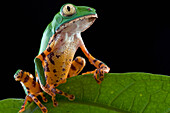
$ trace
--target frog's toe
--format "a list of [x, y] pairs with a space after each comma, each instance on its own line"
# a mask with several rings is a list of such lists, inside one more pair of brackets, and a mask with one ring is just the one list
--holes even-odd
[[94, 71], [87, 71], [89, 72], [82, 73], [82, 75], [89, 74], [94, 74], [96, 72]]
[[[100, 69], [96, 69], [94, 74], [94, 78], [98, 84], [102, 84], [101, 83], [104, 79], [104, 73], [105, 73], [102, 69], [98, 68]], [[98, 76], [99, 74], [99, 78]]]
[[58, 106], [58, 103], [55, 99], [55, 97], [52, 97], [53, 105], [54, 107]]
[[22, 107], [19, 112], [20, 113], [24, 111], [25, 111], [25, 107]]
[[69, 95], [68, 99], [71, 101], [75, 100], [75, 96], [73, 95]]
[[53, 106], [56, 107], [58, 106], [58, 102], [53, 102]]
[[41, 109], [43, 113], [47, 113], [48, 111], [46, 107], [44, 107]]
[[49, 101], [45, 98], [43, 98], [43, 101], [45, 102]]

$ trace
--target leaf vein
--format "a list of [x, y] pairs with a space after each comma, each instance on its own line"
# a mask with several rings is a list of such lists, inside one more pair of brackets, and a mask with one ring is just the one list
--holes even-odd
[[143, 113], [146, 109], [149, 104], [149, 103], [151, 100], [151, 96], [150, 94], [148, 101], [144, 107], [141, 111], [140, 113]]
[[120, 91], [119, 94], [112, 99], [111, 100], [109, 104], [108, 103], [109, 107], [121, 94], [129, 88], [134, 84], [136, 84], [134, 82], [130, 84]]
[[94, 102], [98, 102], [97, 101], [101, 93], [101, 84], [99, 85], [98, 94], [96, 95], [96, 99], [95, 97]]
[[137, 95], [137, 93], [134, 97], [130, 107], [129, 107], [128, 111], [131, 111], [132, 107], [133, 109], [134, 103]]

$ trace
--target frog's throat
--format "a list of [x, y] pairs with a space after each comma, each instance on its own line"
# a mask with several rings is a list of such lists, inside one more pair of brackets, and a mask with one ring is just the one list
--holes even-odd
[[80, 17], [68, 22], [63, 24], [57, 29], [56, 33], [58, 33], [65, 29], [66, 28], [74, 23], [77, 23], [75, 22], [82, 20], [80, 21], [87, 20], [88, 24], [89, 23], [91, 24], [85, 25], [87, 27], [83, 27], [85, 28], [80, 31], [83, 32], [87, 29], [93, 24], [96, 19], [97, 18], [98, 18], [97, 14], [90, 14], [92, 15], [88, 15]]
[[[55, 44], [54, 42], [54, 48], [53, 48], [54, 50], [59, 48], [67, 46], [66, 45], [66, 43], [72, 43], [71, 46], [74, 43], [78, 44], [73, 48], [78, 48], [80, 45], [79, 41], [82, 42], [83, 42], [81, 36], [81, 32], [85, 31], [87, 29], [93, 24], [97, 17], [97, 14], [93, 14], [95, 15], [88, 15], [77, 18], [62, 25], [51, 38], [52, 42], [54, 40]], [[77, 39], [79, 39], [78, 43], [77, 40]], [[59, 49], [62, 50], [64, 49]]]

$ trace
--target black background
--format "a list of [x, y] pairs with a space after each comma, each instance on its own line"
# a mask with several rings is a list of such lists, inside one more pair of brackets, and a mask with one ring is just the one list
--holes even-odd
[[[16, 82], [13, 77], [13, 76], [17, 69], [21, 69], [29, 72], [34, 74], [34, 64], [33, 60], [38, 53], [41, 39], [43, 32], [46, 27], [52, 20], [55, 14], [59, 11], [61, 6], [66, 3], [72, 3], [76, 5], [89, 6], [95, 8], [98, 14], [98, 18], [95, 22], [89, 29], [82, 33], [82, 36], [85, 44], [90, 53], [95, 57], [106, 63], [111, 69], [111, 73], [136, 72], [146, 72], [150, 73], [170, 75], [170, 34], [169, 11], [168, 6], [165, 5], [168, 3], [161, 3], [135, 2], [115, 2], [107, 0], [102, 1], [96, 0], [61, 0], [63, 1], [55, 0], [41, 0], [27, 1], [24, 0], [20, 1], [15, 1], [4, 4], [7, 6], [3, 10], [2, 22], [1, 27], [1, 41], [1, 80], [0, 84], [1, 90], [1, 94], [0, 99], [11, 98], [24, 98], [25, 96], [24, 92], [19, 82]], [[87, 64], [83, 72], [84, 72], [96, 69], [88, 63], [86, 58]], [[79, 48], [75, 56], [79, 55], [85, 57]]]

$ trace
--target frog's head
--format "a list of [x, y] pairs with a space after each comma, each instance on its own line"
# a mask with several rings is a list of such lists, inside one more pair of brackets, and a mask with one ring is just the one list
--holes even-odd
[[97, 18], [97, 14], [95, 10], [96, 9], [90, 8], [92, 7], [82, 6], [77, 6], [68, 3], [68, 4], [63, 5], [58, 13], [54, 16], [53, 20], [47, 27], [43, 34], [43, 35], [42, 39], [39, 53], [41, 54], [46, 48], [48, 44], [47, 42], [49, 41], [50, 37], [51, 37], [55, 34], [63, 34], [60, 32], [66, 32], [70, 34], [72, 34], [79, 33], [84, 31], [91, 26], [96, 19]]
[[14, 75], [14, 79], [17, 81], [21, 81], [21, 79], [23, 75], [23, 71], [19, 69], [19, 71], [18, 69]]
[[97, 14], [95, 10], [96, 9], [90, 8], [92, 7], [82, 6], [76, 6], [72, 4], [68, 4], [70, 3], [63, 5], [60, 10], [60, 12], [55, 15], [54, 19], [51, 24], [52, 26], [56, 26], [54, 28], [55, 32], [59, 32], [66, 28], [70, 26], [73, 26], [68, 30], [72, 29], [70, 30], [77, 28], [75, 31], [77, 31], [77, 30], [81, 32], [85, 31], [88, 27], [89, 28], [96, 19], [97, 18]]

